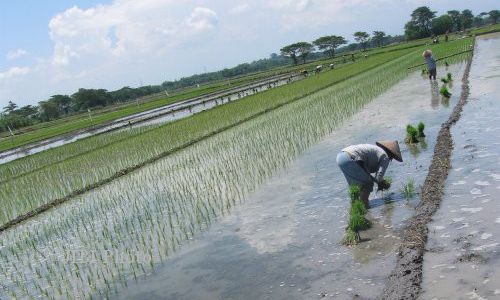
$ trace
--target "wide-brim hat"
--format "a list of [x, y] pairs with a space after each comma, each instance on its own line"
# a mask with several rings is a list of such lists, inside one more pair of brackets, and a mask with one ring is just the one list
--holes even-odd
[[378, 141], [377, 140], [376, 145], [382, 148], [393, 158], [400, 162], [403, 162], [402, 157], [399, 146], [398, 141], [392, 140], [387, 140], [385, 141]]

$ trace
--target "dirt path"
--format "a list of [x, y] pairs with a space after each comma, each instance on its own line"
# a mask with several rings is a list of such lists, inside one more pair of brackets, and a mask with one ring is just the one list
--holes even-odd
[[469, 94], [469, 76], [472, 60], [472, 54], [467, 63], [462, 80], [462, 90], [460, 99], [447, 121], [443, 123], [438, 135], [433, 157], [426, 179], [422, 188], [421, 200], [420, 204], [416, 207], [416, 211], [413, 217], [409, 219], [407, 224], [402, 233], [402, 242], [399, 249], [396, 266], [390, 274], [386, 287], [383, 292], [377, 299], [416, 299], [421, 291], [424, 249], [427, 241], [428, 234], [427, 223], [430, 222], [433, 215], [438, 209], [442, 199], [445, 183], [450, 167], [450, 160], [453, 147], [453, 141], [451, 136], [450, 129], [460, 118], [463, 107], [467, 102]]

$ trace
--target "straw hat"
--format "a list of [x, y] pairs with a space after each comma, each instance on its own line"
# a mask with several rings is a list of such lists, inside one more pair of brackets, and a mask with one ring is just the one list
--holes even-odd
[[377, 140], [376, 145], [380, 147], [390, 156], [400, 162], [403, 162], [402, 157], [399, 146], [398, 141], [391, 140], [387, 140], [385, 141], [378, 141]]

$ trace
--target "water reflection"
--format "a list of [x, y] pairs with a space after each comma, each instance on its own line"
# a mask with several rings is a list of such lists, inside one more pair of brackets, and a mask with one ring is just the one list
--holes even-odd
[[437, 109], [439, 107], [440, 97], [439, 89], [439, 85], [437, 81], [431, 81], [431, 106], [433, 109]]

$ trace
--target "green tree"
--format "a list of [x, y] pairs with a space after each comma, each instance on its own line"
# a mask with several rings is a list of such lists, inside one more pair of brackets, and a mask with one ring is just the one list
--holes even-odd
[[430, 8], [426, 6], [421, 6], [423, 7], [419, 7], [412, 12], [411, 17], [411, 21], [417, 29], [419, 33], [420, 37], [425, 37], [430, 36], [432, 28], [432, 20], [435, 16], [436, 12], [430, 10]]
[[71, 110], [71, 108], [73, 100], [70, 96], [66, 95], [54, 95], [47, 101], [53, 102], [57, 107], [60, 114], [64, 115], [68, 114]]
[[314, 47], [311, 43], [305, 42], [300, 42], [296, 44], [298, 48], [298, 52], [300, 59], [301, 57], [304, 64], [306, 61], [306, 57], [313, 51]]
[[463, 30], [464, 29], [466, 29], [471, 28], [474, 20], [474, 15], [473, 15], [471, 10], [467, 9], [465, 10], [463, 10], [460, 16], [460, 18]]
[[27, 105], [18, 109], [13, 112], [15, 114], [23, 117], [30, 118], [35, 117], [38, 113], [38, 107], [36, 107], [31, 105]]
[[334, 57], [336, 48], [337, 48], [341, 45], [345, 44], [348, 42], [341, 36], [332, 35], [330, 36], [324, 36], [319, 38], [314, 41], [313, 42], [314, 45], [318, 47], [318, 49], [324, 51], [325, 54], [332, 58]]
[[290, 57], [292, 60], [294, 65], [297, 65], [298, 63], [298, 57], [299, 49], [297, 46], [297, 44], [290, 44], [280, 49], [281, 54], [286, 57]]
[[421, 34], [418, 27], [411, 21], [410, 21], [405, 24], [405, 35], [407, 40], [412, 40], [420, 38], [422, 36], [420, 36]]
[[353, 34], [354, 37], [357, 42], [360, 43], [364, 52], [366, 49], [367, 43], [369, 40], [370, 35], [366, 32], [358, 31]]
[[56, 103], [51, 101], [41, 101], [39, 102], [40, 112], [40, 119], [45, 122], [59, 118], [60, 114], [59, 109]]
[[460, 26], [462, 25], [460, 15], [461, 15], [459, 11], [455, 10], [446, 11], [448, 12], [446, 13], [452, 18], [453, 24], [453, 31], [457, 31], [461, 30], [462, 27]]
[[105, 106], [112, 102], [112, 98], [110, 94], [104, 89], [85, 89], [81, 88], [71, 96], [74, 101], [77, 110], [85, 110], [92, 107], [101, 106]]
[[498, 10], [491, 10], [489, 13], [489, 17], [491, 22], [494, 24], [496, 24], [497, 23], [499, 18], [500, 18], [500, 11]]
[[385, 32], [381, 31], [373, 31], [372, 38], [372, 40], [378, 48], [379, 47], [383, 44], [383, 42], [386, 37], [386, 36]]
[[3, 109], [4, 112], [8, 114], [12, 113], [18, 106], [14, 102], [10, 101], [9, 101], [7, 105]]
[[437, 35], [443, 34], [453, 29], [453, 20], [451, 16], [446, 14], [432, 20], [432, 32]]

